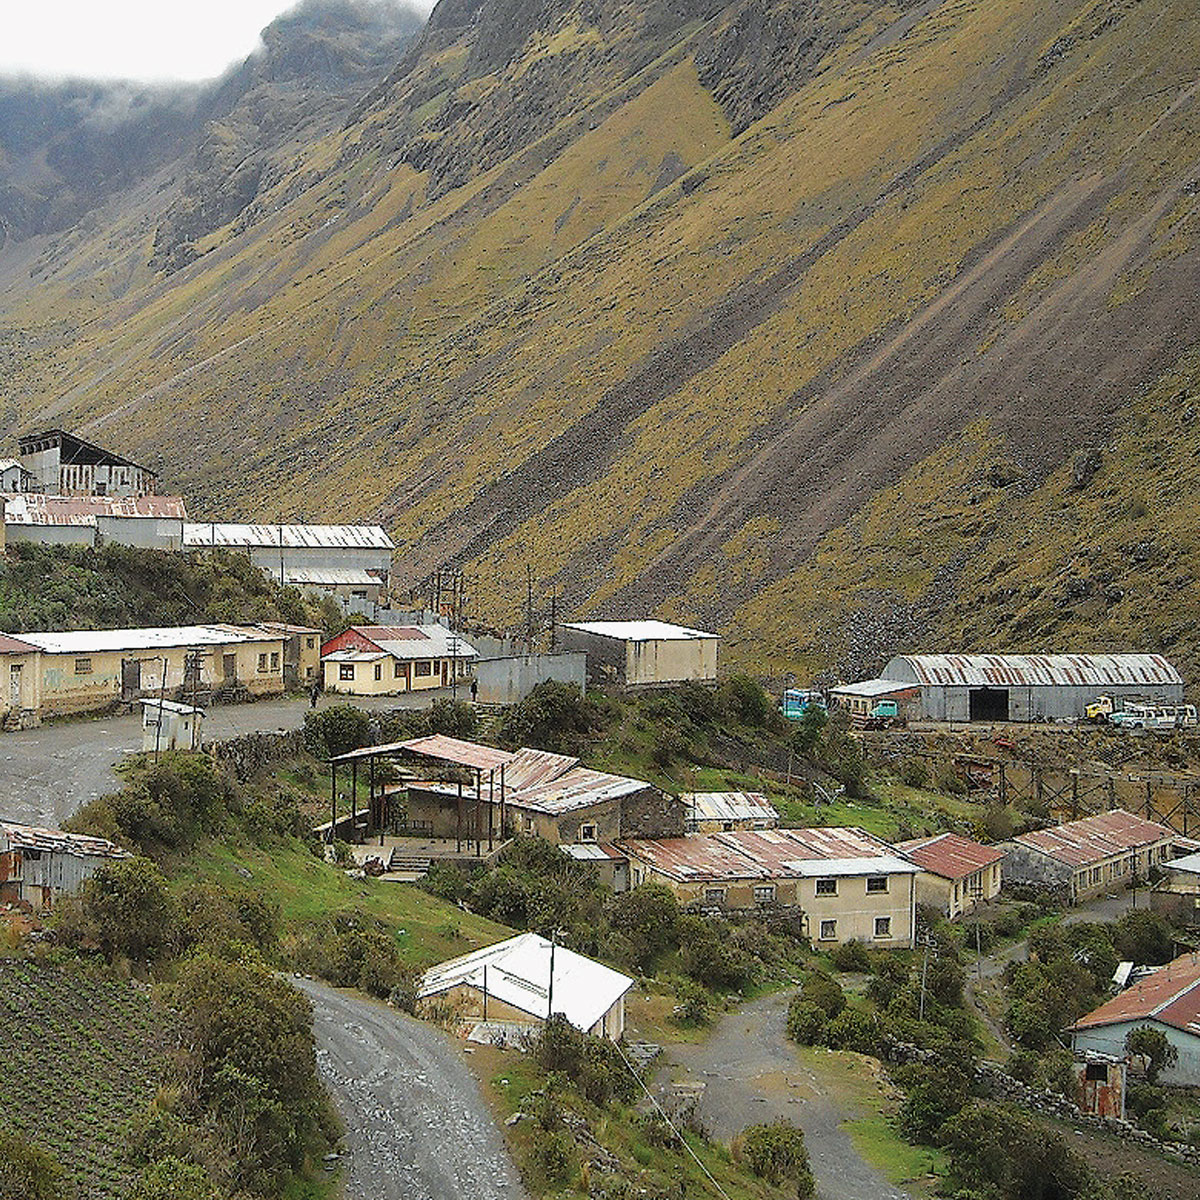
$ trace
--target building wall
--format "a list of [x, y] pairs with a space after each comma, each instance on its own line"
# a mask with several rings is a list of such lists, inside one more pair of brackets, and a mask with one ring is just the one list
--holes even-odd
[[[299, 547], [285, 546], [283, 550], [283, 565], [285, 579], [289, 569], [329, 570], [346, 569], [360, 569], [379, 573], [380, 585], [386, 585], [393, 551], [369, 547], [309, 546]], [[254, 564], [278, 581], [280, 568], [280, 551], [278, 546], [240, 548], [249, 554]]]
[[682, 836], [686, 831], [687, 807], [679, 797], [668, 794], [652, 785], [621, 798], [621, 837], [661, 838]]
[[[1041, 719], [1056, 720], [1084, 717], [1087, 705], [1103, 694], [1111, 695], [1116, 700], [1145, 700], [1149, 702], [1183, 703], [1183, 685], [1161, 685], [1152, 688], [1128, 686], [1083, 687], [1067, 686], [1017, 686], [995, 689], [1008, 692], [1009, 720], [1019, 722]], [[966, 722], [970, 720], [970, 693], [974, 688], [926, 684], [921, 687], [923, 717], [929, 721]]]
[[[436, 1004], [450, 1004], [460, 1021], [480, 1021], [484, 1019], [484, 999], [482, 989], [466, 984], [461, 984], [439, 995], [426, 998], [420, 1005], [422, 1013], [427, 1013]], [[543, 1024], [542, 1018], [526, 1012], [489, 995], [486, 1005], [486, 1020], [508, 1024], [523, 1025], [535, 1030]], [[625, 1023], [624, 996], [621, 996], [587, 1032], [617, 1041], [624, 1031]]]
[[137, 517], [96, 515], [96, 544], [107, 542], [136, 547], [174, 551], [180, 551], [183, 546], [183, 521], [179, 519], [156, 517]]
[[626, 643], [625, 683], [632, 686], [689, 681], [716, 681], [718, 638], [680, 640], [670, 639], [646, 641], [631, 641]]
[[322, 633], [295, 634], [298, 677], [302, 683], [307, 683], [321, 675], [320, 651], [322, 640]]
[[899, 714], [904, 720], [920, 720], [924, 716], [919, 689], [907, 689], [900, 691], [869, 696], [843, 693], [833, 688], [830, 693], [831, 703], [857, 716], [869, 716], [879, 702], [883, 700], [896, 701]]
[[26, 654], [0, 655], [0, 719], [4, 719], [14, 710], [38, 714], [41, 707], [39, 657], [37, 651]]
[[[323, 660], [323, 687], [328, 691], [356, 695], [388, 695], [414, 691], [432, 690], [449, 685], [452, 669], [457, 665], [460, 684], [470, 676], [471, 660], [463, 658], [455, 659], [445, 658], [405, 661], [388, 658], [375, 662], [341, 663], [327, 659]], [[342, 679], [340, 669], [344, 666], [354, 666], [354, 679]], [[376, 679], [376, 666], [381, 669]]]
[[1005, 875], [1011, 882], [1067, 889], [1071, 902], [1077, 903], [1116, 889], [1128, 888], [1135, 876], [1143, 887], [1147, 884], [1150, 868], [1168, 860], [1172, 852], [1172, 837], [1166, 837], [1150, 846], [1114, 855], [1080, 867], [1072, 867], [1015, 841], [1001, 844], [1008, 854], [1004, 866]]
[[26, 902], [38, 913], [51, 908], [59, 895], [77, 893], [84, 881], [97, 871], [107, 858], [47, 852], [29, 852], [18, 849], [0, 850], [0, 902]]
[[553, 681], [574, 685], [582, 691], [586, 684], [587, 660], [583, 651], [557, 654], [514, 655], [480, 660], [476, 663], [475, 676], [478, 686], [477, 700], [482, 703], [495, 704], [514, 704], [526, 697], [540, 682]]
[[974, 910], [977, 904], [994, 899], [1001, 891], [1001, 864], [997, 863], [973, 873], [959, 880], [951, 880], [927, 870], [917, 877], [916, 893], [918, 903], [932, 905], [938, 908], [952, 920]]
[[[384, 584], [361, 585], [357, 584], [339, 584], [333, 585], [305, 583], [288, 583], [304, 594], [316, 596], [331, 595], [339, 602], [345, 612], [362, 612], [368, 616], [373, 616], [381, 602], [384, 590]], [[264, 572], [277, 582], [278, 576], [278, 563], [273, 571], [264, 568]]]
[[1078, 1054], [1089, 1051], [1122, 1058], [1125, 1053], [1124, 1045], [1127, 1034], [1134, 1029], [1149, 1025], [1161, 1031], [1178, 1052], [1178, 1061], [1175, 1066], [1162, 1068], [1160, 1082], [1169, 1086], [1200, 1086], [1200, 1036], [1147, 1018], [1122, 1022], [1097, 1028], [1077, 1031], [1072, 1034], [1073, 1047]]
[[1200, 880], [1195, 876], [1181, 877], [1161, 883], [1155, 887], [1150, 896], [1150, 908], [1174, 923], [1186, 926], [1200, 925]]
[[6, 541], [10, 543], [27, 542], [44, 545], [63, 545], [93, 547], [96, 541], [96, 528], [90, 525], [55, 525], [12, 523], [6, 523], [5, 530]]

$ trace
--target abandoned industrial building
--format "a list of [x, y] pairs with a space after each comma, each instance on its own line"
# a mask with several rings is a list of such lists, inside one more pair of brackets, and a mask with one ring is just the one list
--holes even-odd
[[1159, 654], [1066, 654], [1032, 655], [998, 654], [943, 655], [897, 655], [886, 664], [879, 678], [833, 690], [852, 708], [859, 697], [863, 703], [885, 697], [898, 698], [909, 718], [956, 722], [1058, 720], [1083, 718], [1087, 705], [1105, 693], [1116, 702], [1181, 703], [1185, 683], [1177, 670]]
[[129, 857], [128, 853], [105, 839], [4, 821], [0, 821], [0, 904], [15, 904], [39, 913], [50, 909], [60, 895], [72, 894], [108, 860]]
[[954, 919], [997, 897], [1001, 890], [1001, 866], [1005, 852], [953, 833], [943, 833], [934, 836], [899, 842], [896, 848], [923, 869], [917, 880], [917, 898], [919, 903], [934, 906], [950, 919]]
[[102, 496], [137, 497], [151, 494], [156, 490], [157, 472], [60, 429], [19, 437], [19, 460], [25, 476], [15, 476], [21, 490], [50, 493], [61, 496]]
[[564, 624], [561, 628], [564, 649], [586, 652], [589, 678], [599, 682], [611, 682], [630, 687], [645, 687], [693, 681], [716, 682], [719, 635], [657, 620], [631, 620], [627, 621], [595, 621]]
[[1151, 870], [1171, 860], [1177, 834], [1165, 826], [1119, 809], [1064, 824], [1020, 835], [998, 847], [1007, 854], [1003, 873], [1012, 882], [1062, 890], [1073, 904], [1110, 891], [1149, 885]]
[[525, 933], [443, 963], [427, 971], [419, 983], [418, 998], [425, 1008], [433, 997], [452, 1006], [454, 1015], [473, 1040], [491, 1041], [496, 1035], [519, 1035], [522, 1031], [538, 1027], [552, 1015], [561, 1016], [580, 1031], [615, 1041], [621, 1039], [625, 1024], [624, 997], [635, 981], [620, 972], [532, 933]]

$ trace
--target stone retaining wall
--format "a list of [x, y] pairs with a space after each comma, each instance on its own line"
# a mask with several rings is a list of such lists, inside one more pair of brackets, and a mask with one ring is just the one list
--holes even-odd
[[300, 754], [303, 748], [303, 729], [297, 729], [292, 731], [271, 733], [251, 733], [227, 740], [211, 743], [207, 748], [217, 764], [228, 764], [239, 782], [246, 782], [258, 771], [269, 764], [294, 757]]

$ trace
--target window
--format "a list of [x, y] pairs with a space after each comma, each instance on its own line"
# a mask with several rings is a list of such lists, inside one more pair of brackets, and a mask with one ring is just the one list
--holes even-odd
[[350, 663], [339, 664], [339, 680], [344, 681], [353, 681], [355, 677], [355, 669], [354, 664]]
[[837, 880], [834, 878], [818, 878], [815, 884], [815, 894], [819, 896], [822, 895], [837, 895]]
[[889, 881], [886, 875], [867, 876], [866, 889], [868, 893], [886, 893], [889, 889]]
[[774, 902], [776, 893], [774, 884], [772, 884], [754, 886], [754, 898], [756, 903], [761, 904], [768, 904]]
[[428, 661], [418, 661], [414, 663], [413, 672], [415, 677], [429, 677], [432, 673], [432, 663]]
[[874, 923], [874, 936], [878, 939], [884, 939], [892, 937], [891, 928], [891, 916], [883, 916], [881, 917], [876, 917]]
[[279, 670], [280, 660], [279, 652], [272, 652], [270, 658], [271, 671]]
[[704, 900], [706, 904], [717, 905], [724, 905], [726, 898], [726, 888], [707, 888], [704, 892]]
[[830, 919], [826, 919], [820, 921], [819, 934], [819, 940], [836, 940], [837, 936], [837, 924], [836, 920]]
[[315, 668], [311, 665], [307, 667], [305, 672], [306, 678], [312, 678], [315, 672]]
[[374, 677], [376, 681], [381, 681], [383, 672], [382, 663], [376, 663], [374, 667]]
[[597, 839], [597, 827], [595, 823], [584, 823], [580, 828], [579, 840], [582, 842], [595, 842]]
[[311, 650], [315, 648], [315, 638], [310, 636], [306, 638], [306, 648]]
[[268, 656], [266, 652], [258, 654], [257, 668], [259, 672], [264, 672], [267, 670]]
[[957, 904], [959, 899], [959, 885], [957, 882], [953, 884], [953, 903]]
[[1107, 1083], [1108, 1073], [1106, 1064], [1100, 1063], [1087, 1063], [1085, 1069], [1085, 1081], [1092, 1082]]
[[74, 662], [74, 671], [75, 675], [90, 675], [93, 671], [92, 659], [89, 656], [84, 658], [76, 658]]
[[393, 677], [398, 679], [402, 677], [402, 666], [401, 662], [397, 660], [393, 660]]

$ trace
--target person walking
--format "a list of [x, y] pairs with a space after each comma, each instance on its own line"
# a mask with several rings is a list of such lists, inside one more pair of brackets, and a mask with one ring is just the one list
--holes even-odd
[[313, 710], [317, 707], [320, 691], [319, 682], [314, 679], [310, 688], [310, 706]]

